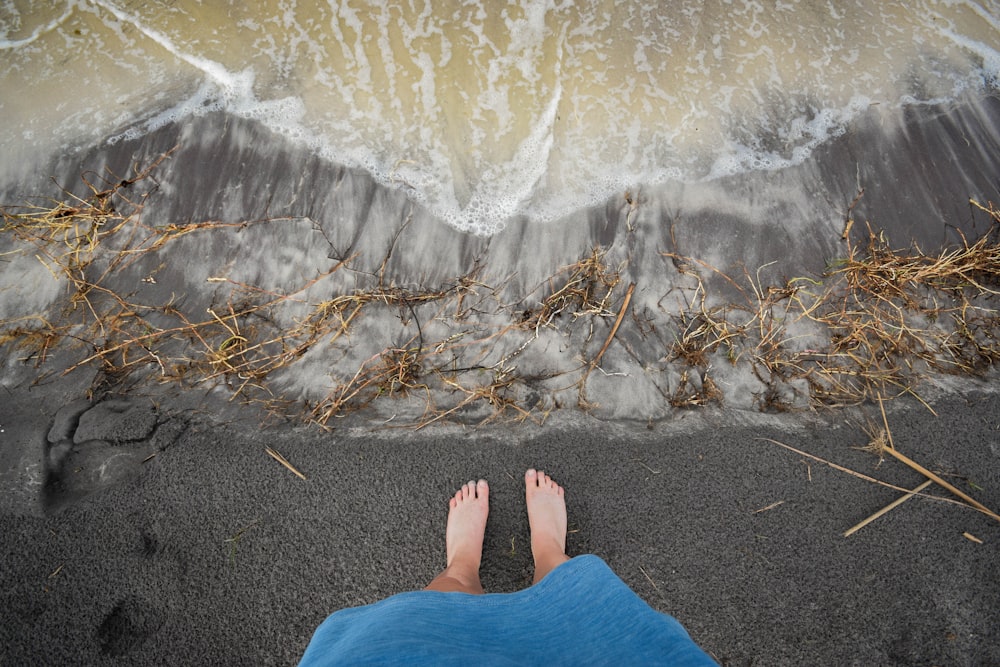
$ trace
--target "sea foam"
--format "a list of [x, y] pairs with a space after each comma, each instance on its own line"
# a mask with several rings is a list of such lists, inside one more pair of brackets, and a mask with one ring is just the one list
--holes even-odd
[[[667, 7], [657, 2], [598, 3], [516, 2], [502, 6], [472, 2], [453, 8], [369, 6], [354, 2], [289, 4], [279, 14], [251, 7], [125, 5], [119, 0], [92, 0], [35, 11], [31, 32], [15, 9], [0, 23], [8, 28], [0, 44], [11, 57], [11, 67], [0, 78], [0, 99], [7, 123], [0, 136], [6, 146], [42, 136], [41, 124], [52, 127], [50, 151], [72, 143], [132, 139], [189, 116], [219, 111], [254, 119], [333, 162], [368, 171], [380, 183], [400, 190], [454, 228], [480, 235], [493, 234], [514, 218], [550, 222], [636, 187], [724, 178], [748, 171], [786, 169], [807, 159], [815, 149], [842, 134], [854, 118], [876, 106], [889, 118], [904, 105], [945, 103], [970, 89], [995, 90], [1000, 70], [1000, 12], [995, 2], [913, 3], [905, 6], [862, 0], [831, 6], [683, 1]], [[89, 65], [62, 72], [56, 63], [90, 48]], [[61, 98], [74, 85], [72, 104]]]

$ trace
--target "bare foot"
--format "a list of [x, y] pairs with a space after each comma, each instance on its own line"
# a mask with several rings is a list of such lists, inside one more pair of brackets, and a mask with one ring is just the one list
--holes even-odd
[[450, 592], [464, 592], [478, 594], [483, 592], [479, 577], [482, 549], [489, 508], [489, 488], [486, 480], [479, 480], [478, 483], [471, 481], [461, 487], [449, 501], [449, 512], [446, 531], [446, 544], [447, 564], [446, 569], [431, 582], [426, 589]]
[[567, 514], [564, 496], [564, 489], [543, 472], [530, 469], [525, 473], [526, 493], [526, 500], [531, 536], [531, 544], [535, 567], [534, 584], [542, 580], [550, 571], [560, 564], [569, 560], [565, 553], [567, 526]]
[[486, 480], [479, 480], [478, 484], [470, 481], [457, 491], [455, 495], [449, 502], [449, 513], [446, 534], [447, 565], [452, 565], [456, 560], [471, 563], [478, 572], [481, 560], [482, 548], [489, 507], [488, 501], [489, 489]]

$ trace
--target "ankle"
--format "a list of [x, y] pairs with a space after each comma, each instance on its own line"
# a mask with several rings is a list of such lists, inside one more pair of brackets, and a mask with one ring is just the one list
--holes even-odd
[[552, 553], [542, 555], [535, 557], [535, 571], [533, 583], [537, 583], [543, 579], [553, 570], [560, 565], [570, 560], [568, 556], [561, 552], [557, 553]]
[[446, 567], [444, 572], [449, 576], [467, 583], [474, 584], [478, 584], [479, 580], [480, 560], [469, 556], [456, 556]]
[[442, 592], [458, 592], [476, 595], [480, 595], [484, 593], [482, 586], [477, 574], [470, 578], [467, 574], [453, 572], [447, 569], [436, 577], [424, 590], [428, 590]]
[[481, 563], [481, 558], [477, 558], [473, 556], [463, 554], [454, 556], [446, 567], [446, 570], [460, 573], [465, 576], [475, 576], [477, 579]]
[[563, 556], [565, 555], [565, 549], [563, 541], [551, 535], [543, 536], [532, 536], [531, 543], [532, 553], [536, 560], [540, 557], [549, 558]]

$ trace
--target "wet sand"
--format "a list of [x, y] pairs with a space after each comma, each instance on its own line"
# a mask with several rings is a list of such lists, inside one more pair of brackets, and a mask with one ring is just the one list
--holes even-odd
[[[91, 196], [81, 176], [99, 190], [126, 182], [111, 199], [118, 208], [143, 203], [134, 225], [103, 244], [112, 252], [95, 258], [86, 275], [123, 299], [142, 318], [131, 335], [217, 318], [216, 332], [163, 343], [147, 361], [131, 366], [129, 383], [151, 386], [187, 371], [188, 347], [209, 358], [237, 334], [248, 348], [272, 354], [282, 345], [298, 354], [269, 369], [263, 390], [229, 382], [237, 396], [316, 406], [378, 359], [419, 348], [422, 375], [460, 369], [461, 392], [445, 382], [430, 387], [428, 400], [402, 409], [398, 400], [374, 416], [419, 419], [422, 410], [447, 411], [484, 386], [513, 379], [509, 397], [523, 406], [547, 410], [582, 404], [603, 419], [668, 419], [687, 379], [704, 386], [709, 374], [726, 408], [761, 409], [763, 395], [782, 395], [783, 408], [805, 408], [811, 399], [801, 382], [749, 361], [760, 341], [748, 336], [744, 352], [716, 344], [707, 359], [692, 365], [671, 351], [704, 307], [736, 328], [753, 331], [760, 293], [788, 288], [790, 279], [809, 290], [850, 251], [843, 234], [850, 218], [853, 247], [864, 246], [867, 223], [891, 248], [918, 248], [929, 256], [988, 232], [992, 219], [969, 202], [999, 202], [1000, 102], [988, 97], [946, 107], [907, 110], [900, 116], [875, 108], [797, 168], [749, 173], [715, 181], [640, 188], [547, 225], [516, 218], [494, 237], [479, 237], [454, 231], [397, 190], [380, 186], [365, 174], [325, 162], [250, 121], [220, 114], [192, 118], [143, 138], [66, 156], [4, 190], [4, 202], [44, 202], [46, 197]], [[120, 302], [90, 289], [97, 321], [72, 298], [52, 261], [38, 262], [40, 250], [4, 240], [8, 269], [0, 277], [0, 320], [46, 316], [50, 322], [90, 327], [84, 338], [95, 350], [119, 344], [102, 322], [121, 312]], [[779, 302], [770, 315], [788, 353], [828, 348], [837, 331], [816, 331], [803, 311], [782, 320]], [[599, 251], [603, 274], [579, 282], [592, 295], [585, 305], [559, 304], [544, 316], [544, 300], [569, 279], [572, 267]], [[134, 253], [126, 246], [135, 236], [184, 226], [155, 252]], [[36, 371], [9, 358], [3, 373], [8, 386], [31, 381]], [[49, 364], [57, 373], [88, 356], [79, 349]], [[290, 342], [283, 336], [318, 317], [319, 327]], [[168, 152], [169, 156], [137, 183], [125, 181]], [[323, 309], [320, 305], [360, 294], [369, 301]], [[282, 301], [250, 313], [244, 307], [280, 296]], [[619, 313], [625, 314], [605, 355], [601, 353]], [[53, 253], [64, 253], [64, 242], [57, 233]], [[92, 360], [85, 374], [101, 368]], [[601, 355], [599, 372], [589, 367]], [[626, 286], [635, 290], [626, 305]]]

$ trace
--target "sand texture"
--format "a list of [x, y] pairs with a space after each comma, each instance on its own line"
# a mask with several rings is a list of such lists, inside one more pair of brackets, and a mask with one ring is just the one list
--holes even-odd
[[[137, 401], [96, 403], [60, 435], [78, 441], [60, 467], [51, 458], [59, 445], [41, 442], [53, 428], [50, 406], [36, 400], [31, 405], [3, 403], [3, 440], [29, 439], [50, 456], [47, 481], [34, 487], [33, 504], [2, 513], [3, 664], [294, 664], [320, 620], [333, 611], [424, 586], [443, 565], [447, 498], [467, 478], [487, 477], [491, 484], [491, 509], [482, 574], [488, 592], [514, 591], [530, 584], [531, 561], [521, 478], [527, 466], [551, 471], [567, 488], [570, 554], [597, 553], [654, 608], [675, 615], [721, 664], [983, 665], [999, 661], [996, 550], [1000, 524], [968, 508], [917, 497], [846, 539], [842, 532], [901, 495], [760, 440], [766, 436], [906, 488], [916, 487], [922, 478], [907, 467], [849, 448], [866, 442], [864, 433], [841, 418], [783, 418], [745, 424], [712, 412], [649, 429], [576, 418], [538, 428], [440, 428], [433, 432], [354, 431], [338, 433], [217, 423], [207, 415]], [[897, 448], [944, 473], [991, 508], [999, 506], [998, 397], [975, 393], [938, 402], [939, 419], [917, 405], [889, 412]], [[302, 480], [267, 455], [266, 446], [279, 452], [308, 479]], [[98, 472], [91, 457], [114, 452]], [[113, 418], [94, 428], [92, 414]]]
[[[482, 583], [492, 592], [516, 591], [532, 579], [521, 477], [528, 466], [548, 471], [568, 490], [571, 553], [597, 553], [653, 607], [675, 615], [722, 665], [979, 665], [1000, 663], [1000, 576], [996, 567], [1000, 522], [963, 505], [916, 497], [846, 539], [843, 532], [902, 495], [772, 443], [772, 439], [902, 488], [915, 488], [924, 477], [898, 460], [859, 450], [888, 426], [897, 449], [994, 511], [1000, 508], [1000, 407], [993, 364], [1000, 359], [996, 243], [1000, 102], [990, 96], [944, 107], [908, 108], [890, 123], [875, 107], [799, 166], [696, 183], [640, 187], [546, 225], [515, 219], [491, 238], [456, 232], [397, 189], [321, 159], [250, 121], [219, 113], [193, 117], [140, 138], [60, 156], [4, 188], [5, 232], [0, 239], [0, 591], [0, 664], [292, 664], [326, 614], [425, 585], [443, 567], [446, 500], [462, 482], [484, 476], [493, 490]], [[911, 279], [913, 268], [980, 242], [974, 263]], [[304, 480], [265, 450], [282, 455]]]

